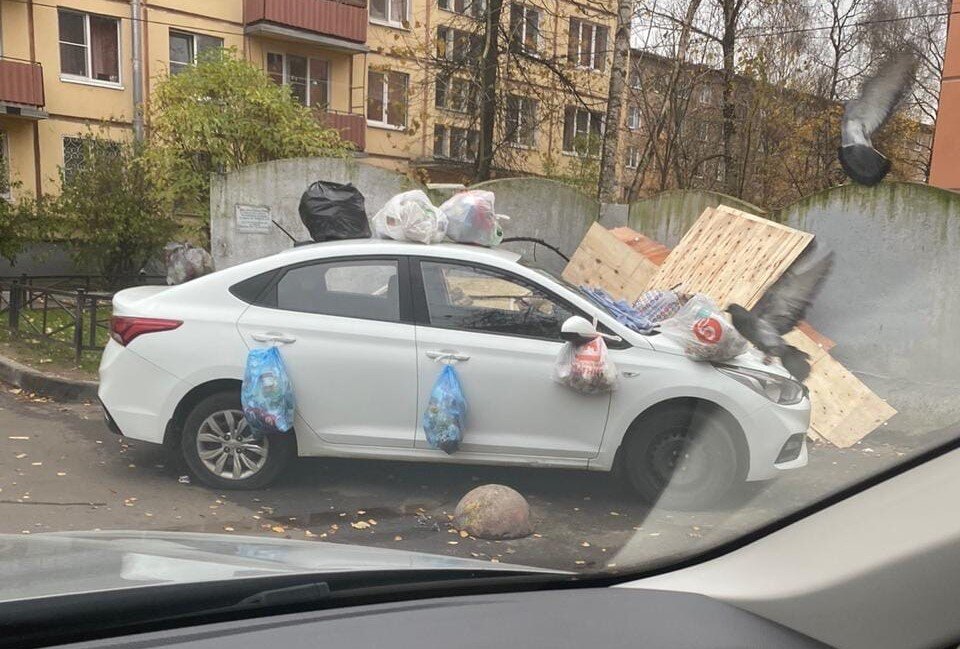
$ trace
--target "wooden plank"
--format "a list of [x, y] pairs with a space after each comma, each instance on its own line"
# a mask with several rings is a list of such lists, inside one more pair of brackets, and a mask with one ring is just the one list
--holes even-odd
[[602, 288], [613, 296], [632, 302], [644, 291], [657, 270], [656, 265], [621, 241], [601, 225], [594, 222], [563, 272], [563, 278], [576, 285], [586, 285]]
[[721, 205], [718, 209], [707, 209], [673, 250], [647, 288], [666, 289], [680, 283], [685, 292], [708, 294], [722, 307], [735, 302], [751, 308], [812, 240], [813, 235]]

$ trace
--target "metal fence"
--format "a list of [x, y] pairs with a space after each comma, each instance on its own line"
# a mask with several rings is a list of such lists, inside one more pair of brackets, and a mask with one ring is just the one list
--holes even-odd
[[[98, 341], [98, 333], [109, 332], [110, 306], [114, 293], [98, 289], [106, 285], [105, 279], [95, 275], [64, 275], [24, 276], [13, 278], [0, 278], [0, 325], [5, 326], [16, 336], [24, 335], [40, 337], [53, 342], [72, 346], [78, 364], [84, 351], [101, 351], [104, 347]], [[163, 277], [138, 275], [123, 284], [140, 285], [162, 282]]]

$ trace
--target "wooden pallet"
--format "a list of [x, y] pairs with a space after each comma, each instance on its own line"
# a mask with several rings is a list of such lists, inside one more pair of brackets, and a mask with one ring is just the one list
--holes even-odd
[[721, 308], [735, 302], [749, 309], [796, 259], [813, 238], [812, 234], [804, 232], [724, 206], [706, 209], [663, 263], [648, 288], [667, 289], [680, 284], [685, 293], [704, 293], [714, 299]]
[[615, 297], [633, 302], [646, 290], [649, 283], [657, 272], [657, 266], [643, 256], [636, 253], [627, 245], [598, 223], [593, 223], [562, 274], [564, 279], [577, 286], [584, 285], [602, 288]]

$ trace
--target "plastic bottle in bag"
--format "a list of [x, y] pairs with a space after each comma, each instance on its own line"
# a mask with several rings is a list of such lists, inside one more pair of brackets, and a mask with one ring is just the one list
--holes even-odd
[[370, 219], [374, 235], [378, 238], [388, 238], [396, 240], [409, 240], [427, 244], [441, 242], [447, 234], [447, 217], [432, 203], [427, 195], [421, 190], [411, 190], [394, 196]]
[[681, 344], [686, 355], [696, 360], [711, 361], [722, 361], [732, 359], [747, 350], [749, 343], [726, 318], [713, 301], [707, 296], [698, 294], [692, 297], [673, 317], [663, 321], [660, 326], [660, 333]]
[[254, 348], [249, 351], [241, 391], [241, 401], [244, 417], [251, 428], [260, 434], [275, 433], [286, 433], [292, 429], [295, 415], [295, 401], [292, 385], [277, 346], [263, 348]]
[[632, 307], [653, 323], [659, 323], [675, 315], [681, 307], [681, 299], [674, 290], [650, 290], [639, 296]]
[[453, 453], [458, 449], [463, 437], [466, 412], [466, 402], [457, 372], [452, 365], [445, 364], [432, 389], [428, 405], [423, 415], [423, 428], [428, 444], [449, 454]]
[[582, 394], [593, 394], [611, 391], [617, 388], [617, 371], [613, 362], [609, 359], [607, 347], [602, 337], [598, 336], [589, 342], [579, 345], [569, 342], [564, 344], [558, 355], [554, 370], [554, 380]]
[[491, 247], [499, 245], [503, 238], [503, 231], [500, 221], [509, 217], [496, 214], [494, 208], [495, 196], [493, 192], [482, 190], [468, 190], [457, 193], [441, 205], [440, 209], [446, 216], [449, 222], [447, 234], [451, 240], [463, 243], [475, 244]]

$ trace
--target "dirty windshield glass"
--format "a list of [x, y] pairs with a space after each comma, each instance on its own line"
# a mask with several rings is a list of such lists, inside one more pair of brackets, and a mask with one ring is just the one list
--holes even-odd
[[[503, 6], [504, 29], [486, 35], [488, 5], [428, 11], [424, 0], [331, 8], [364, 17], [318, 27], [278, 13], [256, 19], [274, 31], [239, 24], [243, 2], [169, 3], [191, 14], [146, 12], [132, 21], [128, 4], [65, 0], [1, 13], [0, 115], [0, 515], [0, 599], [280, 572], [468, 568], [637, 574], [735, 541], [958, 435], [960, 416], [957, 278], [960, 274], [960, 168], [955, 164], [957, 104], [938, 100], [948, 31], [945, 12], [903, 2], [851, 3], [739, 1], [735, 17], [721, 0], [638, 4], [628, 29], [620, 27], [616, 3]], [[497, 60], [478, 53], [500, 38]]]

